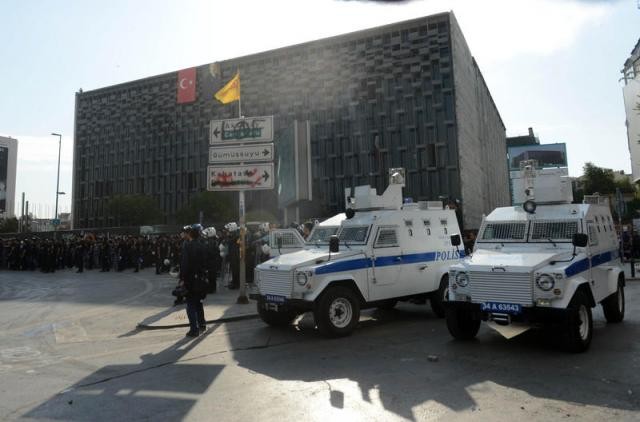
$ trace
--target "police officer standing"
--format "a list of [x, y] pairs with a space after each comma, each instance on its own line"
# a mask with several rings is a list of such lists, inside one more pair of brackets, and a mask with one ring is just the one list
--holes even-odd
[[227, 244], [228, 252], [228, 257], [232, 279], [228, 287], [230, 289], [239, 289], [240, 256], [239, 236], [237, 223], [233, 222], [227, 224], [226, 227], [229, 233]]
[[206, 262], [206, 249], [203, 243], [198, 241], [202, 228], [198, 223], [185, 228], [185, 242], [181, 259], [180, 270], [180, 283], [186, 288], [186, 311], [190, 326], [190, 331], [185, 335], [188, 337], [196, 337], [207, 329], [202, 301], [206, 296], [207, 292], [207, 281], [205, 276]]
[[219, 244], [215, 227], [210, 227], [203, 230], [202, 234], [205, 239], [206, 255], [206, 266], [208, 286], [208, 294], [216, 293], [217, 289], [217, 272], [219, 271], [221, 258], [219, 251]]

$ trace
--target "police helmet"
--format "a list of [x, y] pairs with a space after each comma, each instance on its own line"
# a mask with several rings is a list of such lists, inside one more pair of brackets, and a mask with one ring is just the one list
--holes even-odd
[[196, 224], [189, 225], [184, 227], [183, 230], [185, 232], [192, 235], [195, 238], [199, 237], [203, 229], [201, 224], [196, 223]]
[[233, 222], [229, 222], [231, 223], [228, 223], [224, 226], [226, 230], [227, 230], [230, 232], [234, 232], [238, 230], [238, 226], [237, 223]]
[[208, 238], [214, 238], [216, 235], [216, 229], [213, 227], [209, 227], [205, 229], [202, 232], [203, 237]]

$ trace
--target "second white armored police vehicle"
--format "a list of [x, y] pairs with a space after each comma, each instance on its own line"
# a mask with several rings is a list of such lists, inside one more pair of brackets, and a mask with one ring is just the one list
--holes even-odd
[[350, 334], [358, 323], [361, 309], [369, 307], [392, 308], [398, 300], [425, 304], [428, 299], [434, 311], [440, 318], [444, 316], [443, 302], [448, 284], [448, 268], [451, 263], [459, 262], [462, 253], [450, 245], [450, 235], [460, 233], [454, 210], [443, 209], [442, 202], [403, 203], [402, 190], [404, 179], [402, 169], [392, 169], [389, 188], [380, 196], [369, 186], [356, 186], [354, 195], [349, 188], [345, 194], [347, 205], [346, 218], [326, 245], [321, 243], [307, 245], [304, 250], [276, 257], [259, 265], [255, 275], [257, 292], [250, 296], [257, 301], [258, 313], [266, 323], [272, 325], [287, 325], [301, 314], [312, 310], [318, 330], [326, 336], [342, 336]]
[[472, 256], [451, 267], [449, 275], [450, 285], [446, 316], [448, 328], [453, 337], [460, 339], [475, 338], [482, 320], [508, 338], [519, 334], [536, 325], [558, 325], [562, 328], [564, 345], [569, 351], [582, 352], [589, 347], [593, 334], [592, 308], [601, 303], [607, 322], [614, 323], [622, 321], [625, 310], [624, 293], [625, 279], [619, 256], [618, 240], [608, 205], [596, 197], [584, 204], [572, 204], [571, 182], [556, 169], [536, 170], [535, 163], [526, 165], [514, 181], [514, 192], [521, 197], [522, 206], [497, 208], [485, 218], [479, 231]]

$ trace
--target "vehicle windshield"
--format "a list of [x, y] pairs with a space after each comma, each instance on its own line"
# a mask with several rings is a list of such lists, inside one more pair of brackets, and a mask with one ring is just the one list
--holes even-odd
[[316, 226], [313, 230], [309, 237], [306, 241], [307, 243], [318, 244], [328, 244], [330, 236], [334, 235], [338, 230], [340, 226]]
[[485, 224], [479, 240], [482, 241], [493, 242], [500, 241], [498, 242], [507, 241], [526, 241], [526, 236], [527, 222], [489, 222]]
[[342, 226], [342, 227], [338, 235], [340, 242], [345, 242], [348, 244], [365, 244], [367, 240], [370, 226]]
[[525, 243], [532, 242], [571, 242], [574, 234], [579, 232], [579, 219], [572, 220], [553, 220], [517, 221], [508, 221], [486, 222], [482, 227], [478, 242], [488, 242], [486, 243], [521, 242]]
[[550, 239], [554, 241], [571, 241], [574, 234], [578, 232], [578, 220], [572, 220], [564, 221], [536, 221], [532, 222], [530, 238], [531, 241], [547, 241]]

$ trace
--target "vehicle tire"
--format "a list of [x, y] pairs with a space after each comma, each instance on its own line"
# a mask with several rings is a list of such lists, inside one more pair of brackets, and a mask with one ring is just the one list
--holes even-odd
[[319, 330], [322, 335], [328, 337], [340, 337], [350, 335], [357, 325], [359, 321], [360, 313], [360, 304], [359, 299], [353, 291], [347, 287], [338, 286], [328, 288], [317, 301], [314, 311], [314, 317]]
[[472, 313], [468, 310], [453, 308], [446, 308], [446, 321], [448, 330], [453, 337], [458, 340], [470, 340], [475, 338], [479, 330], [481, 322], [480, 318], [474, 318]]
[[448, 275], [444, 275], [441, 279], [438, 290], [432, 293], [430, 297], [430, 304], [433, 311], [438, 318], [445, 318], [445, 309], [443, 303], [448, 300], [448, 290], [449, 284], [448, 279]]
[[395, 299], [390, 299], [380, 302], [377, 306], [377, 308], [381, 310], [392, 310], [396, 305], [398, 301]]
[[593, 333], [593, 327], [591, 307], [587, 295], [579, 289], [574, 295], [569, 305], [569, 314], [566, 323], [564, 339], [566, 350], [573, 353], [580, 353], [586, 351], [590, 345]]
[[601, 302], [604, 314], [606, 319], [608, 323], [616, 323], [620, 322], [624, 319], [625, 309], [625, 302], [624, 287], [622, 281], [618, 281], [617, 291], [606, 298]]
[[297, 313], [290, 311], [281, 312], [277, 311], [269, 310], [265, 309], [264, 302], [258, 300], [257, 306], [257, 310], [260, 317], [262, 321], [271, 326], [278, 326], [276, 327], [285, 326], [291, 324], [296, 317]]

